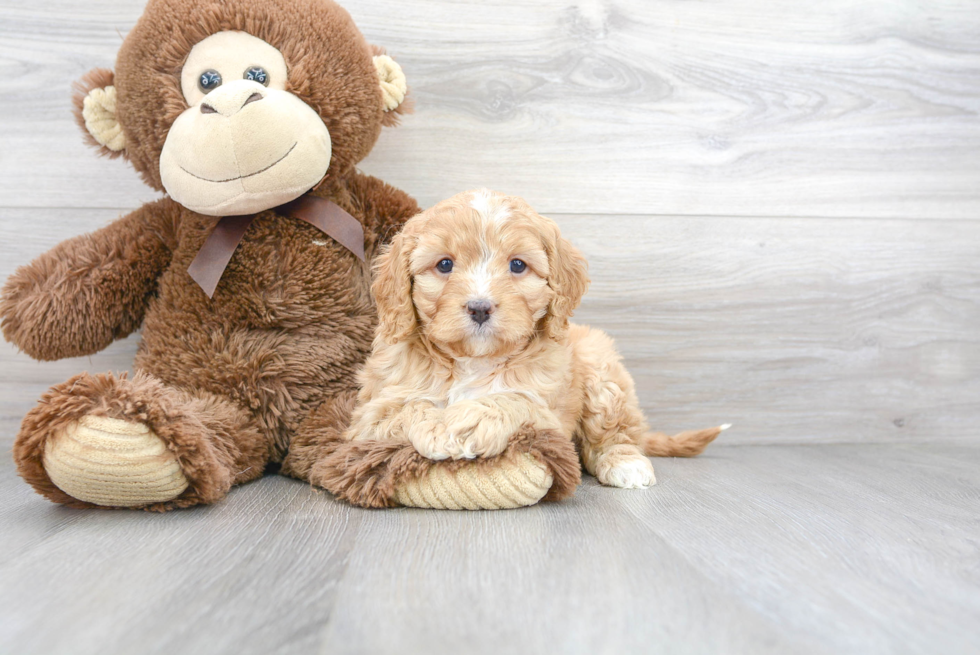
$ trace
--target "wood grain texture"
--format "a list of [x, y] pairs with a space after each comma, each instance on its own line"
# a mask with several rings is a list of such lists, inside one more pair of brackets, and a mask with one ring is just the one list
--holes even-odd
[[975, 222], [856, 221], [768, 219], [598, 217], [558, 217], [568, 236], [582, 247], [592, 263], [594, 283], [575, 319], [607, 329], [615, 338], [636, 380], [642, 403], [655, 427], [671, 431], [730, 422], [737, 427], [723, 437], [737, 443], [976, 439], [980, 409], [980, 275], [976, 244], [980, 241]]
[[[971, 0], [832, 1], [819, 3], [746, 0], [701, 2], [490, 0], [486, 2], [351, 0], [345, 3], [369, 39], [387, 47], [405, 67], [419, 111], [385, 135], [364, 167], [431, 204], [466, 188], [487, 186], [522, 195], [544, 212], [691, 215], [977, 218], [980, 200], [980, 58], [980, 14]], [[139, 16], [142, 2], [130, 0], [39, 0], [29, 5], [6, 2], [0, 9], [0, 54], [8, 77], [0, 104], [5, 146], [0, 152], [0, 206], [128, 207], [153, 195], [122, 162], [96, 161], [85, 149], [69, 113], [69, 85], [93, 66], [112, 66], [121, 38]]]
[[0, 621], [0, 653], [192, 653], [271, 653], [284, 648], [291, 652], [312, 652], [322, 622], [326, 621], [362, 515], [352, 516], [350, 510], [303, 485], [280, 478], [240, 490], [234, 503], [205, 508], [204, 512], [175, 512], [174, 519], [127, 511], [73, 512], [53, 505], [37, 506], [38, 497], [13, 476], [12, 467], [4, 463], [3, 497], [23, 500], [16, 507], [6, 506], [0, 515], [6, 527], [0, 540], [0, 587], [6, 596]]
[[[574, 320], [604, 329], [614, 336], [637, 383], [640, 400], [655, 428], [672, 431], [731, 422], [736, 426], [722, 437], [728, 443], [884, 442], [976, 440], [980, 418], [980, 296], [980, 221], [835, 220], [555, 215], [565, 234], [587, 254], [593, 284]], [[44, 389], [80, 371], [129, 370], [138, 340], [131, 338], [94, 357], [40, 364], [0, 344], [0, 425], [10, 435]], [[0, 279], [68, 234], [94, 229], [120, 214], [116, 210], [0, 210]]]
[[0, 522], [0, 652], [45, 655], [103, 653], [566, 653], [970, 653], [980, 649], [980, 579], [976, 570], [980, 492], [980, 451], [976, 447], [922, 445], [722, 446], [695, 460], [654, 460], [660, 484], [646, 491], [602, 489], [590, 477], [569, 502], [501, 512], [371, 511], [347, 507], [297, 482], [273, 475], [238, 489], [219, 505], [159, 515], [127, 511], [77, 511], [52, 506], [15, 479], [11, 460], [0, 457]]

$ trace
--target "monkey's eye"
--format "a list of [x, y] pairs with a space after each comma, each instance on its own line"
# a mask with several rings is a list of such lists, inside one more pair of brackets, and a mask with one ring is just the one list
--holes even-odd
[[510, 269], [512, 273], [519, 274], [526, 270], [526, 263], [519, 259], [513, 259], [510, 263]]
[[213, 69], [202, 72], [199, 78], [199, 87], [206, 93], [216, 88], [222, 84], [222, 79], [220, 73]]
[[259, 66], [251, 66], [243, 73], [243, 79], [257, 82], [267, 87], [269, 82], [268, 75], [265, 69]]
[[453, 261], [448, 258], [442, 260], [437, 263], [436, 268], [439, 272], [444, 273], [448, 273], [452, 271], [453, 267]]

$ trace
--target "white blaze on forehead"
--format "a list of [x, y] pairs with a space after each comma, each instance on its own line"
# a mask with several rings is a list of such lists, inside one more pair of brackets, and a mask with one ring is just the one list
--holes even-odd
[[472, 277], [472, 295], [474, 300], [487, 300], [494, 301], [491, 297], [491, 286], [492, 274], [489, 253], [485, 253], [483, 257], [473, 272]]
[[510, 213], [509, 209], [506, 205], [504, 197], [487, 189], [486, 188], [473, 192], [469, 205], [478, 212], [484, 222], [500, 223], [510, 218]]
[[[469, 204], [479, 215], [484, 226], [501, 223], [511, 216], [505, 197], [488, 189], [483, 189], [472, 192]], [[474, 299], [494, 300], [491, 296], [491, 283], [493, 276], [491, 264], [494, 254], [488, 244], [485, 232], [481, 237], [481, 248], [482, 254], [480, 262], [474, 269], [471, 275], [472, 283], [471, 292]]]

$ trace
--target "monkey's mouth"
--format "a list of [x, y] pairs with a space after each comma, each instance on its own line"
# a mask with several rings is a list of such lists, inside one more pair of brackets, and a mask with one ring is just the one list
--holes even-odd
[[188, 170], [182, 166], [179, 166], [184, 172], [198, 179], [214, 183], [222, 183], [231, 182], [252, 177], [268, 171], [286, 158], [297, 146], [298, 142], [294, 143], [283, 156], [267, 166], [257, 171], [247, 174], [225, 179], [217, 180], [206, 178], [196, 174]]

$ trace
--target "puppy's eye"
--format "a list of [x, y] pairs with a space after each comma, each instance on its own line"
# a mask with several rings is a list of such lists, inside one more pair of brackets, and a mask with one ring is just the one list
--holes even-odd
[[444, 273], [448, 273], [452, 271], [453, 267], [453, 261], [447, 258], [442, 260], [437, 263], [436, 268], [439, 272]]
[[526, 270], [526, 263], [519, 259], [513, 259], [510, 263], [510, 269], [512, 273], [519, 274]]

